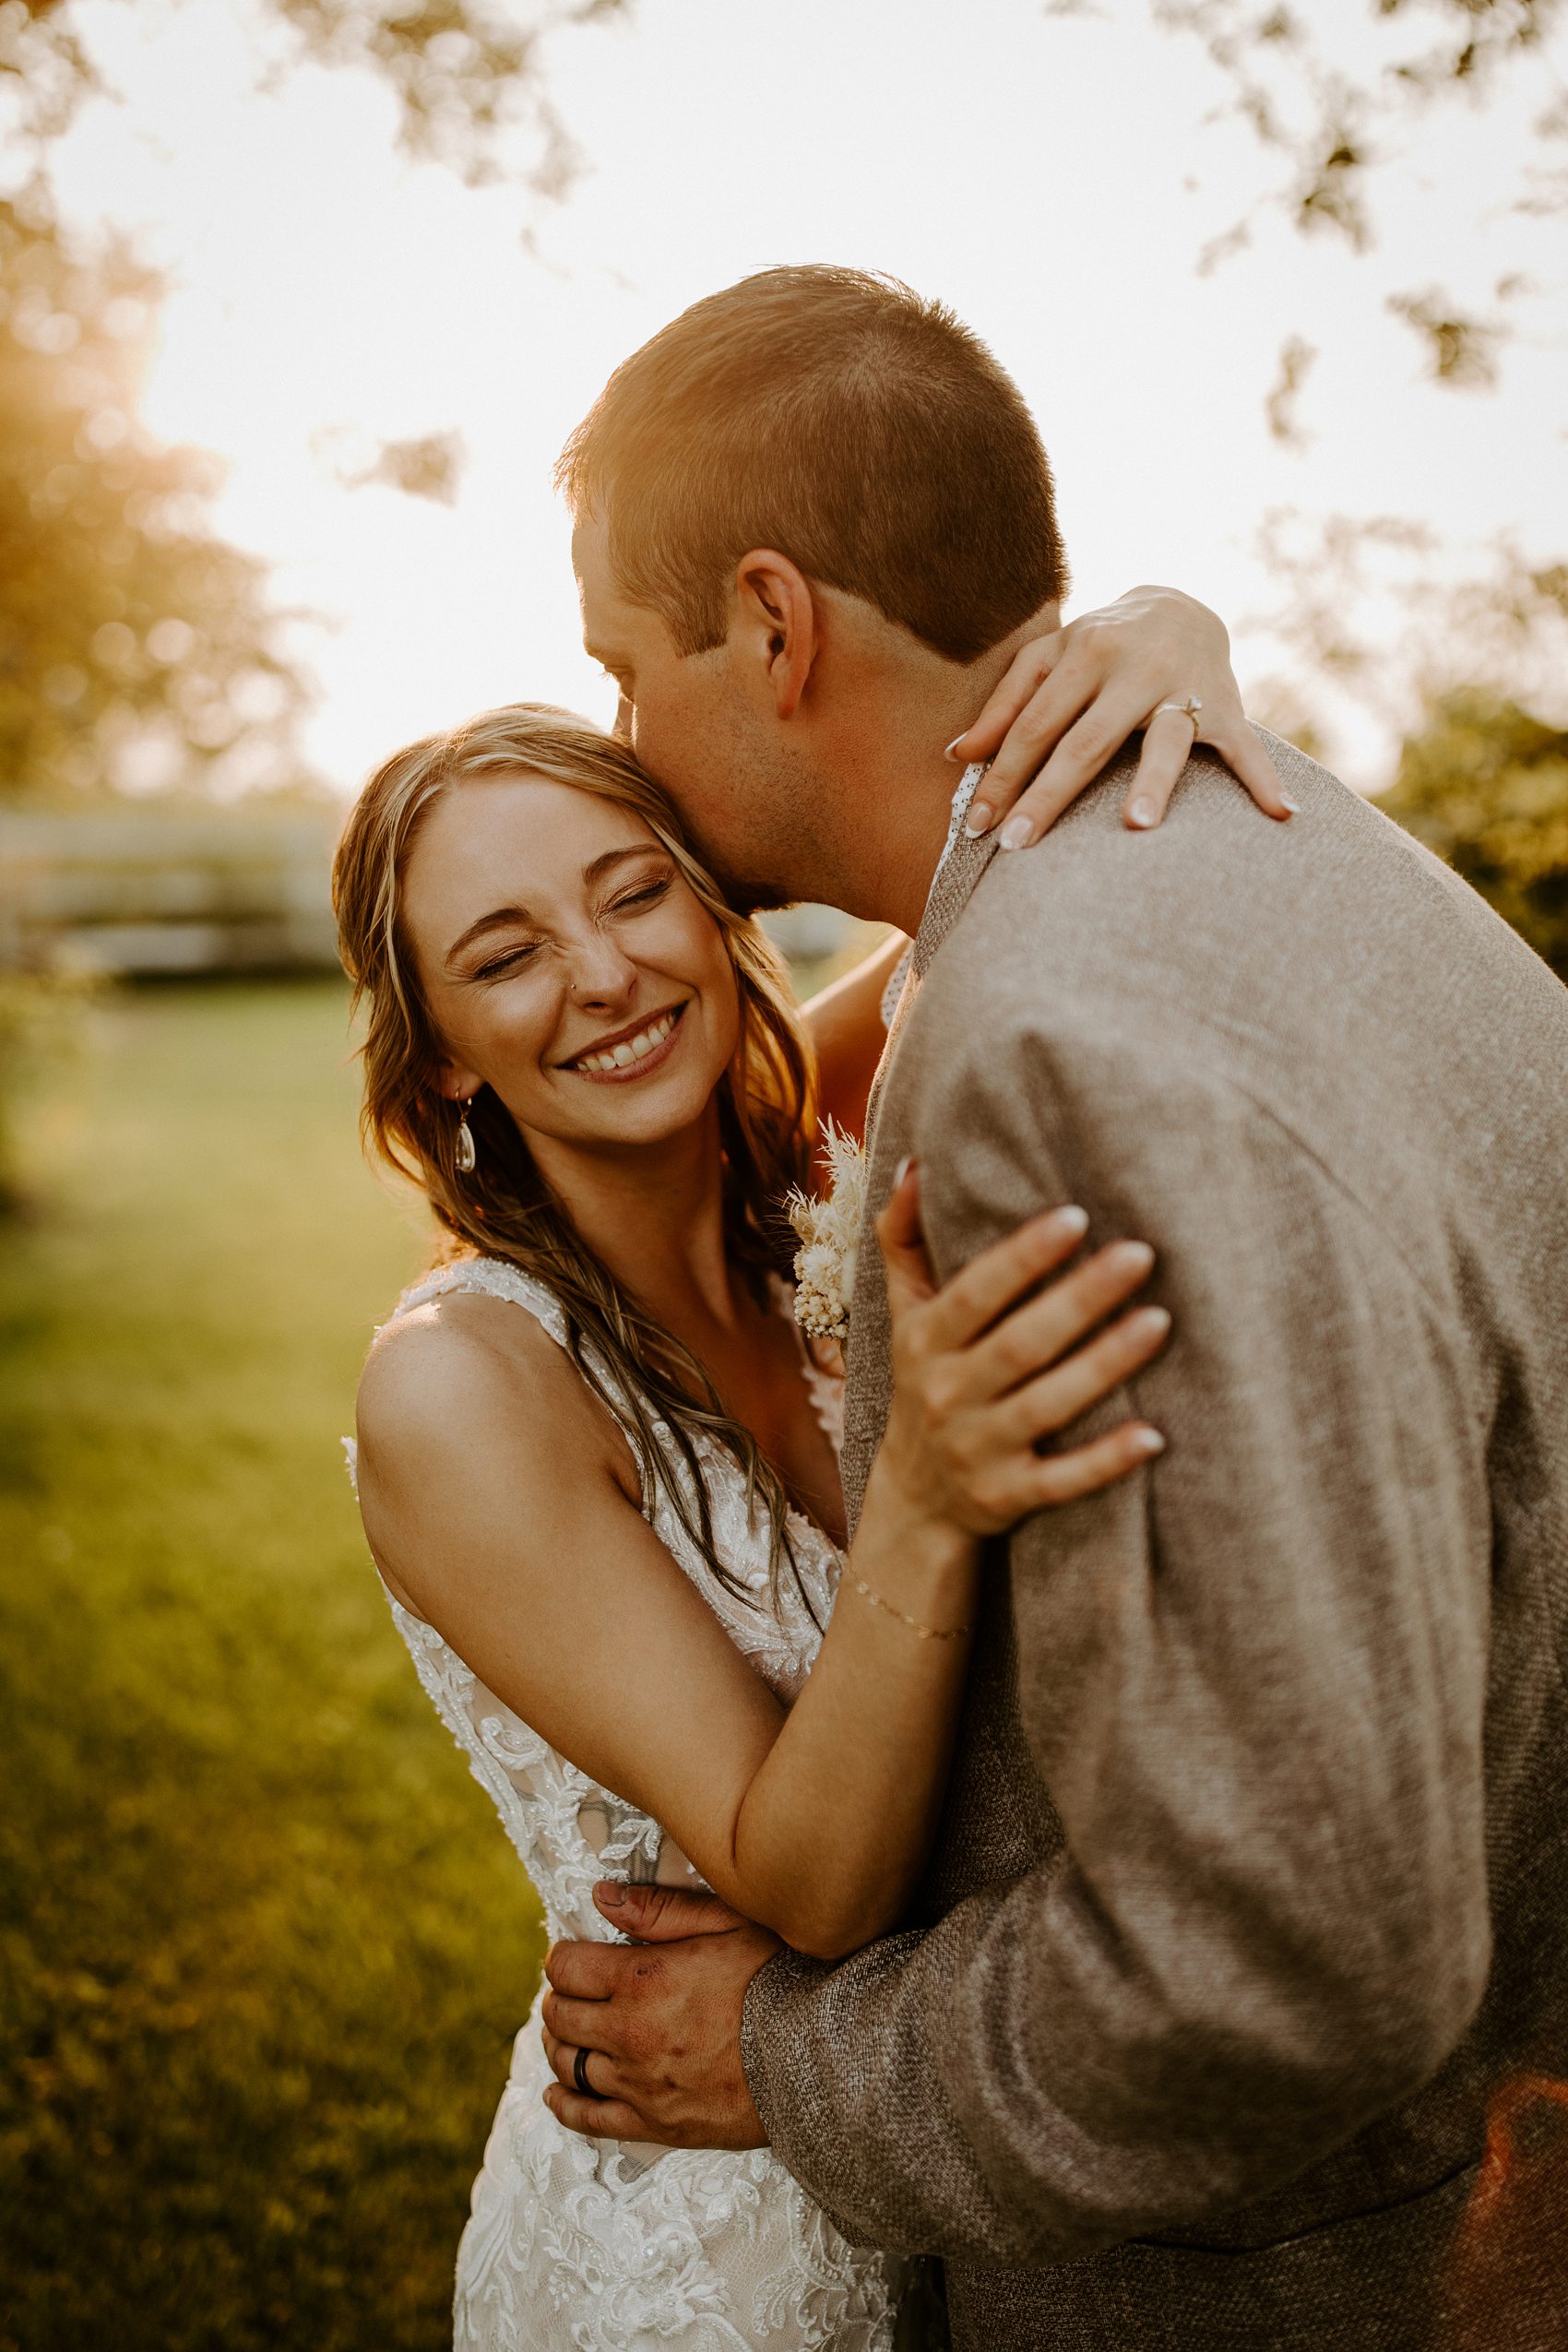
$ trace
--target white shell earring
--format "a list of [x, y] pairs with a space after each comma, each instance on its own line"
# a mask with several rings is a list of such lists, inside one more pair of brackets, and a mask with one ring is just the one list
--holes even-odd
[[468, 1113], [475, 1098], [470, 1097], [462, 1103], [455, 1146], [455, 1167], [461, 1175], [472, 1172], [477, 1163], [477, 1154], [474, 1137], [468, 1120]]

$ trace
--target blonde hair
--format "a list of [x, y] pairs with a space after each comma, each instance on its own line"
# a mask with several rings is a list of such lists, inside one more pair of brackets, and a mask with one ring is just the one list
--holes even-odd
[[[491, 710], [453, 731], [422, 739], [392, 755], [371, 778], [351, 811], [333, 862], [333, 902], [355, 1008], [367, 1007], [361, 1132], [367, 1149], [422, 1189], [446, 1238], [444, 1259], [475, 1253], [508, 1261], [544, 1284], [563, 1306], [573, 1361], [626, 1432], [717, 1578], [733, 1591], [744, 1590], [717, 1555], [701, 1457], [704, 1443], [719, 1442], [739, 1460], [770, 1524], [774, 1576], [792, 1555], [784, 1484], [750, 1431], [725, 1411], [704, 1368], [589, 1249], [541, 1175], [511, 1114], [487, 1087], [466, 1113], [478, 1152], [473, 1171], [457, 1169], [457, 1111], [438, 1090], [443, 1045], [425, 1000], [402, 916], [402, 887], [411, 847], [434, 801], [472, 779], [517, 773], [561, 783], [629, 808], [648, 826], [718, 928], [736, 978], [740, 1014], [738, 1048], [719, 1088], [726, 1251], [758, 1289], [790, 1265], [782, 1198], [807, 1178], [814, 1109], [812, 1066], [783, 962], [758, 926], [735, 913], [685, 843], [674, 808], [622, 742], [571, 714], [544, 705], [517, 704]], [[671, 1477], [656, 1439], [656, 1420], [670, 1430], [690, 1480]]]

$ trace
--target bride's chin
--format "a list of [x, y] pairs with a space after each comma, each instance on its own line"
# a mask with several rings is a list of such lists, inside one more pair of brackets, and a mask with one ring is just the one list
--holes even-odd
[[604, 1088], [578, 1114], [591, 1132], [611, 1146], [651, 1149], [666, 1146], [683, 1136], [701, 1130], [709, 1119], [719, 1081], [699, 1093], [685, 1084], [664, 1088], [655, 1082], [645, 1094], [633, 1089]]

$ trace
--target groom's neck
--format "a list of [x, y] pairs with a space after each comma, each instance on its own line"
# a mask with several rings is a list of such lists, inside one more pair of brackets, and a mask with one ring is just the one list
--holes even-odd
[[866, 919], [891, 923], [913, 936], [949, 831], [952, 800], [964, 770], [945, 756], [946, 745], [972, 726], [1023, 645], [1059, 625], [1055, 608], [1048, 608], [973, 664], [954, 663], [900, 632], [901, 644], [876, 648], [858, 679], [845, 681], [851, 715], [836, 763], [842, 779], [842, 825], [834, 846], [841, 881], [834, 901]]

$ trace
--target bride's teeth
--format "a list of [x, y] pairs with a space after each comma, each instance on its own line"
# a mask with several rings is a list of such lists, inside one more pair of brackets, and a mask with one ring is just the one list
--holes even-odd
[[673, 1028], [676, 1016], [671, 1013], [643, 1032], [608, 1051], [580, 1057], [576, 1066], [586, 1071], [608, 1073], [643, 1058], [667, 1039]]

